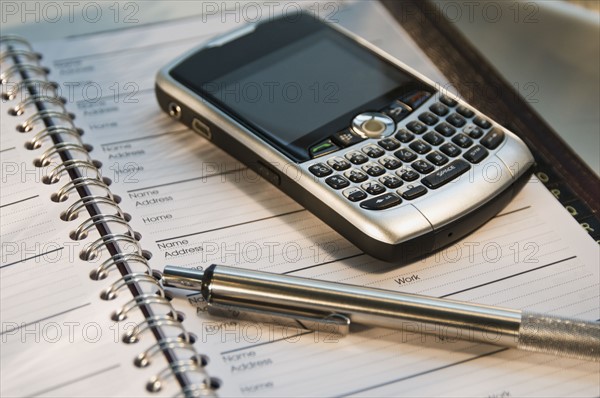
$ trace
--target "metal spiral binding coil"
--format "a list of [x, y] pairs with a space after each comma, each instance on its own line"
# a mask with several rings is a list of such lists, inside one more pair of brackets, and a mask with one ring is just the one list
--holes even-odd
[[108, 197], [113, 198], [112, 194], [109, 187], [105, 182], [100, 180], [96, 178], [85, 177], [82, 177], [71, 180], [61, 187], [56, 193], [56, 201], [61, 202], [67, 199], [72, 191], [76, 190], [84, 186], [91, 187], [96, 187], [106, 191]]
[[102, 236], [86, 247], [82, 250], [79, 257], [85, 261], [90, 261], [96, 259], [100, 250], [108, 244], [116, 244], [123, 243], [129, 247], [135, 247], [139, 254], [141, 254], [141, 249], [137, 243], [136, 237], [126, 234], [117, 234], [109, 233]]
[[[151, 378], [147, 385], [147, 389], [152, 392], [156, 392], [160, 391], [165, 379], [175, 376], [179, 374], [184, 374], [190, 372], [196, 372], [204, 374], [203, 365], [194, 360], [180, 360], [172, 363], [170, 365]], [[211, 387], [211, 380], [207, 376], [203, 382], [204, 383], [187, 386], [182, 391], [185, 397], [196, 397], [215, 396]], [[196, 392], [195, 394], [191, 394], [191, 392]]]
[[15, 107], [11, 108], [10, 112], [14, 115], [17, 116], [24, 114], [26, 108], [36, 103], [42, 102], [56, 105], [64, 110], [64, 100], [57, 97], [53, 97], [46, 95], [35, 94], [25, 99], [18, 103]]
[[106, 289], [102, 291], [101, 296], [102, 300], [112, 300], [116, 298], [118, 294], [119, 290], [132, 284], [141, 283], [151, 283], [156, 285], [156, 279], [152, 275], [145, 273], [130, 273], [120, 278], [111, 285]]
[[0, 74], [0, 84], [7, 84], [11, 77], [22, 72], [26, 72], [27, 71], [42, 75], [47, 75], [48, 71], [47, 69], [35, 64], [17, 64], [10, 67], [4, 72]]
[[32, 61], [39, 61], [41, 58], [39, 54], [28, 50], [12, 49], [4, 52], [0, 56], [0, 63], [4, 61], [6, 59], [16, 57], [21, 57], [26, 58]]
[[119, 224], [128, 229], [129, 233], [133, 235], [134, 233], [129, 224], [123, 217], [110, 214], [97, 214], [85, 220], [75, 229], [71, 235], [72, 239], [77, 240], [83, 240], [88, 236], [88, 232], [98, 225], [103, 223], [106, 224], [111, 223], [115, 223]]
[[37, 112], [19, 126], [22, 132], [27, 132], [31, 131], [34, 127], [36, 122], [41, 121], [45, 119], [52, 119], [54, 123], [58, 118], [66, 122], [73, 127], [72, 118], [69, 114], [62, 112], [50, 110], [43, 110]]
[[88, 151], [82, 144], [68, 143], [61, 142], [53, 145], [42, 154], [38, 159], [38, 161], [42, 167], [44, 167], [51, 164], [52, 157], [55, 155], [60, 154], [60, 152], [67, 152], [71, 153], [75, 152], [79, 152], [87, 156]]
[[[53, 194], [53, 201], [63, 202], [75, 191], [80, 197], [61, 214], [61, 218], [66, 221], [74, 220], [83, 210], [96, 209], [70, 234], [74, 240], [85, 240], [94, 229], [100, 231], [100, 227], [117, 226], [125, 233], [104, 233], [81, 251], [80, 256], [84, 261], [92, 261], [105, 246], [118, 247], [118, 253], [110, 252], [110, 257], [90, 272], [90, 279], [103, 281], [113, 269], [119, 269], [122, 275], [101, 292], [101, 299], [113, 300], [121, 290], [133, 286], [149, 285], [156, 289], [150, 294], [140, 288], [132, 299], [112, 313], [112, 320], [123, 321], [134, 309], [158, 305], [165, 308], [165, 312], [152, 313], [123, 335], [123, 343], [139, 342], [143, 331], [167, 329], [174, 333], [158, 339], [134, 359], [136, 366], [146, 366], [157, 354], [177, 351], [181, 355], [165, 356], [170, 359], [168, 366], [150, 378], [146, 386], [147, 390], [153, 392], [160, 391], [166, 379], [197, 372], [202, 380], [198, 382], [180, 382], [182, 396], [214, 396], [210, 380], [203, 369], [203, 356], [199, 355], [193, 345], [195, 338], [187, 332], [153, 272], [132, 229], [96, 165], [89, 155], [88, 147], [81, 142], [81, 132], [73, 122], [73, 116], [68, 113], [64, 105], [65, 101], [57, 95], [59, 84], [46, 80], [49, 70], [38, 63], [42, 56], [34, 52], [27, 40], [17, 36], [0, 36], [0, 44], [7, 49], [0, 52], [0, 63], [12, 61], [11, 65], [0, 74], [1, 93], [4, 100], [12, 101], [21, 93], [27, 91], [28, 96], [10, 109], [9, 114], [16, 116], [24, 115], [30, 106], [34, 112], [22, 123], [16, 126], [21, 133], [35, 132], [34, 136], [26, 142], [26, 149], [35, 150], [48, 146], [36, 161], [36, 166], [43, 167], [54, 165], [44, 177], [43, 182], [50, 184], [58, 183], [65, 174], [71, 178]], [[49, 92], [42, 94], [35, 92], [43, 89]], [[112, 209], [106, 213], [103, 207]], [[105, 195], [95, 193], [98, 189]]]
[[163, 315], [159, 315], [147, 318], [126, 332], [123, 336], [123, 342], [129, 344], [137, 343], [139, 340], [139, 335], [150, 328], [167, 326], [181, 329], [181, 335], [184, 335], [186, 340], [189, 340], [189, 335], [183, 327], [182, 323], [168, 314]]
[[[154, 294], [142, 294], [135, 297], [113, 313], [112, 319], [116, 321], [122, 321], [128, 318], [128, 313], [137, 307], [142, 305], [153, 304], [157, 304], [166, 306], [170, 308], [173, 316], [175, 316], [175, 312], [168, 299], [158, 294], [152, 293]], [[160, 289], [159, 292], [163, 292]]]
[[59, 86], [54, 82], [48, 82], [47, 80], [43, 80], [34, 78], [29, 78], [21, 80], [17, 83], [10, 89], [3, 93], [2, 95], [5, 100], [11, 100], [15, 99], [17, 94], [25, 88], [32, 87], [42, 88], [51, 90], [55, 91]]
[[68, 222], [77, 218], [80, 211], [91, 205], [104, 204], [115, 209], [117, 215], [124, 216], [120, 208], [113, 198], [104, 196], [96, 195], [91, 195], [80, 198], [71, 205], [63, 213], [63, 219]]
[[67, 172], [72, 169], [83, 168], [91, 171], [95, 173], [98, 180], [101, 180], [102, 177], [98, 169], [95, 164], [90, 161], [86, 160], [80, 160], [70, 160], [64, 161], [55, 166], [49, 175], [46, 176], [46, 180], [47, 180], [49, 184], [57, 183], [60, 179], [63, 173]]
[[90, 273], [90, 277], [94, 280], [101, 280], [106, 278], [111, 270], [117, 267], [117, 264], [122, 263], [126, 263], [130, 265], [140, 265], [146, 269], [147, 269], [148, 273], [152, 273], [152, 269], [145, 258], [141, 255], [137, 253], [117, 253], [105, 261], [99, 266]]
[[150, 365], [153, 357], [166, 348], [189, 351], [191, 353], [190, 360], [197, 364], [201, 364], [202, 360], [201, 356], [197, 354], [196, 350], [191, 343], [179, 337], [175, 338], [169, 337], [161, 340], [156, 344], [152, 346], [142, 353], [137, 356], [134, 361], [135, 366], [140, 367], [146, 367]]
[[45, 128], [36, 134], [32, 139], [28, 141], [29, 147], [31, 149], [36, 149], [40, 148], [45, 138], [51, 138], [56, 135], [56, 136], [65, 135], [69, 136], [77, 141], [80, 140], [80, 133], [76, 128], [63, 127], [51, 126]]

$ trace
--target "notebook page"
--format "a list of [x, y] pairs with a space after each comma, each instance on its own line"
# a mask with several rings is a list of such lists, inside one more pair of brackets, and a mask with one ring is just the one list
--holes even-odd
[[[85, 140], [94, 146], [93, 156], [103, 163], [103, 174], [113, 180], [112, 190], [123, 199], [121, 207], [132, 216], [131, 225], [141, 234], [144, 247], [153, 253], [151, 264], [158, 270], [166, 264], [193, 266], [215, 263], [356, 284], [598, 320], [598, 248], [535, 177], [506, 209], [474, 234], [438, 254], [402, 268], [369, 258], [293, 201], [232, 158], [163, 115], [156, 104], [153, 91], [154, 74], [168, 60], [215, 33], [230, 29], [236, 22], [206, 19], [166, 23], [158, 26], [77, 38], [65, 42], [47, 43], [47, 47], [67, 47], [50, 59], [58, 82], [96, 83], [104, 93], [96, 100], [75, 89], [72, 110], [90, 126]], [[542, 396], [547, 395], [598, 396], [598, 364], [527, 354], [490, 345], [449, 341], [398, 331], [364, 328], [342, 339], [320, 333], [206, 317], [197, 295], [174, 302], [187, 316], [185, 323], [198, 337], [197, 348], [209, 356], [208, 372], [222, 380], [222, 396], [314, 395], [327, 396], [365, 395], [456, 396]], [[343, 6], [336, 15], [340, 23], [440, 81], [444, 80], [380, 6], [372, 1]], [[113, 51], [97, 51], [99, 44], [110, 41]]]
[[[114, 300], [107, 301], [100, 298], [100, 293], [118, 279], [114, 271], [103, 281], [90, 280], [90, 272], [108, 259], [106, 251], [100, 250], [97, 257], [90, 261], [81, 260], [81, 252], [100, 237], [94, 228], [90, 229], [85, 240], [72, 239], [72, 232], [89, 217], [83, 209], [73, 221], [62, 220], [65, 211], [78, 203], [79, 196], [70, 187], [65, 173], [56, 183], [46, 184], [44, 179], [60, 166], [60, 160], [52, 151], [52, 144], [48, 138], [41, 138], [41, 148], [28, 150], [26, 145], [45, 128], [39, 122], [31, 132], [19, 132], [16, 127], [36, 115], [37, 110], [30, 104], [21, 116], [10, 116], [8, 111], [29, 96], [19, 91], [15, 99], [0, 101], [0, 150], [2, 173], [0, 184], [0, 366], [0, 396], [145, 396], [147, 381], [169, 364], [159, 356], [154, 357], [147, 369], [137, 369], [133, 363], [134, 358], [155, 343], [154, 337], [143, 334], [138, 345], [127, 345], [122, 342], [123, 334], [144, 318], [133, 310], [125, 322], [115, 322], [110, 318], [113, 312], [131, 300], [131, 294], [121, 289]], [[163, 392], [170, 396], [178, 391], [178, 383], [170, 383]], [[113, 214], [115, 209], [99, 204], [100, 213]], [[42, 157], [47, 154], [48, 164], [36, 166], [34, 160]], [[65, 187], [65, 195], [60, 201], [54, 200], [61, 187]], [[90, 192], [105, 196], [108, 192], [92, 187]], [[2, 61], [2, 72], [10, 67]], [[10, 88], [18, 79], [1, 88]]]

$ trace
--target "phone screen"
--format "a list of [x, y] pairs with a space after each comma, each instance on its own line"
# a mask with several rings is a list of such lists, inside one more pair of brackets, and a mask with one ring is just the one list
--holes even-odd
[[338, 118], [350, 110], [381, 96], [407, 81], [408, 77], [402, 74], [397, 70], [384, 64], [375, 68], [369, 60], [358, 56], [329, 38], [317, 34], [309, 36], [265, 56], [210, 82], [216, 89], [213, 95], [243, 117], [265, 131], [277, 132], [278, 137], [283, 143], [288, 144], [317, 129], [328, 122]]
[[387, 105], [402, 93], [422, 83], [414, 77], [325, 24], [311, 17], [304, 16], [292, 22], [282, 19], [264, 24], [248, 35], [219, 47], [201, 51], [174, 68], [171, 74], [237, 120], [262, 136], [275, 146], [298, 160], [307, 159], [308, 148], [328, 136], [349, 126], [354, 116], [365, 111], [377, 111]]

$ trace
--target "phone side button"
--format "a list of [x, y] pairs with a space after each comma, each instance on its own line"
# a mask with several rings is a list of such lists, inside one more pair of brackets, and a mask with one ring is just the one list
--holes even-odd
[[278, 186], [281, 182], [281, 178], [278, 172], [274, 170], [260, 161], [257, 161], [257, 165], [256, 170], [259, 175], [274, 185]]
[[383, 210], [397, 205], [401, 203], [401, 199], [397, 196], [395, 194], [387, 193], [362, 202], [360, 204], [361, 207], [368, 210]]

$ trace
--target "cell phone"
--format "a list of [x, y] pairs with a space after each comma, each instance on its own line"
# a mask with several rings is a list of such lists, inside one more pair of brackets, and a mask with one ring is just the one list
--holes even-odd
[[473, 231], [499, 212], [514, 196], [528, 179], [533, 163], [532, 153], [518, 137], [451, 93], [442, 93], [434, 83], [363, 39], [339, 27], [303, 13], [245, 26], [215, 39], [171, 62], [158, 73], [156, 83], [157, 100], [163, 110], [253, 169], [369, 255], [387, 261], [406, 261], [444, 247]]

